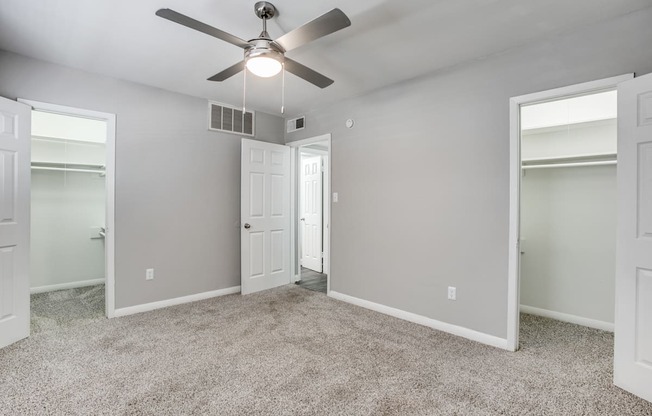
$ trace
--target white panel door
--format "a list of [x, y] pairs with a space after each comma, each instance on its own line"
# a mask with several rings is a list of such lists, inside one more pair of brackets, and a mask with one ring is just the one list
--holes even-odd
[[31, 109], [26, 105], [0, 97], [0, 348], [4, 347], [29, 336], [30, 326], [29, 259], [30, 200], [30, 171]]
[[322, 161], [322, 156], [315, 156], [307, 157], [303, 156], [301, 165], [300, 216], [302, 243], [302, 258], [301, 263], [303, 267], [322, 273], [322, 175], [321, 171]]
[[241, 188], [241, 285], [242, 295], [276, 287], [290, 283], [290, 147], [247, 139], [242, 139]]
[[652, 74], [619, 84], [618, 91], [618, 220], [617, 243], [614, 381], [616, 385], [647, 400], [652, 402]]

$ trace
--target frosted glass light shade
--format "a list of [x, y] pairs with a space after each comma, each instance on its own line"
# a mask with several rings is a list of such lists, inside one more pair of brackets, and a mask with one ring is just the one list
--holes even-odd
[[281, 71], [282, 67], [281, 63], [275, 59], [263, 56], [256, 56], [248, 58], [246, 64], [246, 68], [252, 73], [257, 76], [266, 78], [271, 77], [277, 74]]

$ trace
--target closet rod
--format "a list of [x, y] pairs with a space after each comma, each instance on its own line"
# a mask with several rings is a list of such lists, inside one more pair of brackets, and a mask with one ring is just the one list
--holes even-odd
[[52, 167], [40, 166], [32, 166], [31, 169], [38, 170], [64, 171], [73, 172], [81, 172], [94, 173], [103, 174], [106, 172], [103, 170], [87, 169], [65, 168]]
[[523, 165], [521, 169], [531, 169], [548, 168], [571, 167], [593, 166], [612, 165], [616, 165], [618, 161], [614, 160], [609, 160], [607, 161], [581, 162], [569, 163], [544, 164], [532, 165]]

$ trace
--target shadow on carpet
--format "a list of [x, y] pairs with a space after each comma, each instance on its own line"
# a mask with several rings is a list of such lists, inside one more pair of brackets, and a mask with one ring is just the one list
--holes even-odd
[[105, 319], [105, 295], [104, 284], [86, 287], [35, 294], [31, 295], [31, 334], [34, 335], [43, 332], [58, 329], [83, 325]]

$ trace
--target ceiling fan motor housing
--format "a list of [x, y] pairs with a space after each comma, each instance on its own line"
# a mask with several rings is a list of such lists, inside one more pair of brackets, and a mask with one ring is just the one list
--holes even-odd
[[253, 39], [249, 41], [251, 46], [246, 49], [244, 53], [245, 60], [256, 57], [266, 57], [271, 58], [283, 63], [284, 53], [285, 51], [271, 40], [269, 39], [259, 38], [257, 39]]
[[282, 63], [283, 61], [285, 50], [275, 43], [270, 37], [266, 29], [266, 21], [274, 17], [278, 13], [275, 7], [272, 3], [265, 1], [258, 1], [254, 6], [255, 13], [259, 18], [263, 20], [263, 30], [258, 38], [249, 40], [250, 46], [246, 48], [244, 53], [245, 61], [257, 57], [264, 57], [274, 59]]

